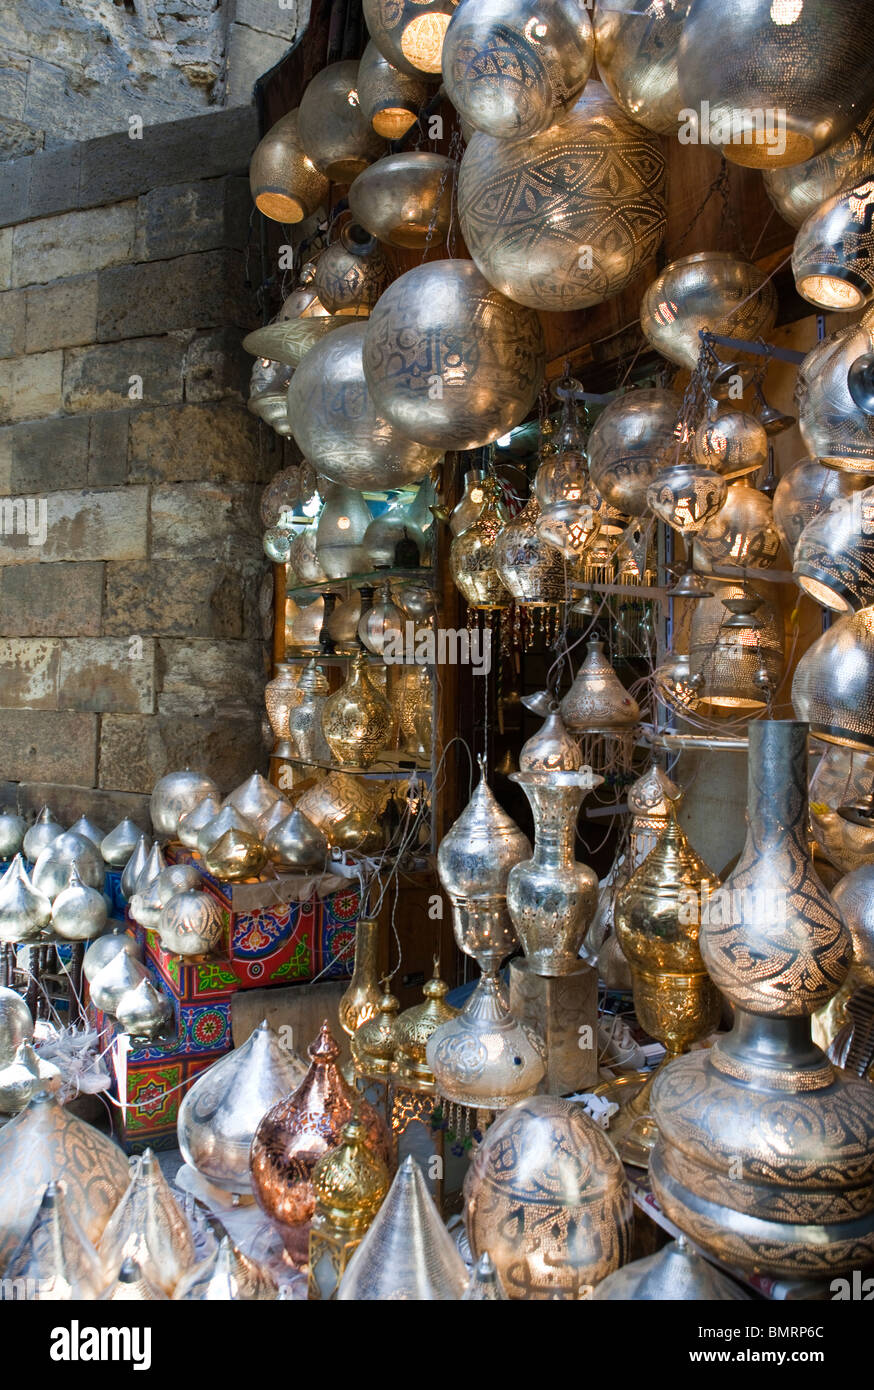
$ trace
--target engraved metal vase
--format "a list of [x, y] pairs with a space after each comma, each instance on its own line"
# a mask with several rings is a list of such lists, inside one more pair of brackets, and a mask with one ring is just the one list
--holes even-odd
[[794, 721], [758, 721], [749, 727], [748, 836], [737, 867], [724, 884], [727, 909], [701, 926], [700, 949], [711, 978], [735, 1007], [735, 1027], [709, 1050], [687, 1053], [662, 1070], [653, 1087], [651, 1107], [660, 1132], [649, 1168], [655, 1194], [666, 1216], [703, 1249], [730, 1266], [780, 1277], [827, 1277], [868, 1264], [874, 1253], [874, 1092], [867, 1081], [837, 1071], [811, 1039], [811, 1014], [838, 992], [852, 964], [852, 940], [844, 920], [814, 871], [809, 846], [807, 783], [807, 724]]
[[530, 968], [539, 976], [554, 976], [570, 973], [579, 966], [579, 951], [598, 902], [598, 878], [592, 869], [576, 860], [574, 851], [578, 813], [584, 797], [604, 781], [589, 771], [532, 771], [513, 774], [511, 780], [521, 785], [530, 802], [535, 822], [535, 842], [532, 858], [513, 865], [507, 880], [507, 906]]

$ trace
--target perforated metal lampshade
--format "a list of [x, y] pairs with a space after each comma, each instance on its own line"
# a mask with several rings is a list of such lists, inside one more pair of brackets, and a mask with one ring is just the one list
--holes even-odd
[[797, 718], [808, 721], [812, 734], [825, 741], [864, 751], [874, 749], [874, 607], [867, 607], [859, 612], [838, 620], [805, 652], [798, 664], [792, 686], [792, 701]]

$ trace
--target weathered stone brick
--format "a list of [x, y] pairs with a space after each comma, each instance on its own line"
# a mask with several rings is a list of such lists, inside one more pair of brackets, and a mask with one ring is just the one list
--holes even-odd
[[113, 205], [66, 213], [25, 223], [16, 227], [14, 231], [12, 281], [14, 286], [46, 283], [125, 262], [130, 259], [134, 244], [136, 224], [136, 204], [133, 200]]
[[0, 427], [0, 494], [5, 494], [10, 490], [13, 460], [13, 450], [14, 430], [13, 426]]
[[58, 704], [61, 709], [152, 714], [155, 704], [155, 643], [151, 639], [133, 635], [129, 638], [92, 638], [70, 639], [61, 643], [58, 677]]
[[159, 658], [161, 691], [158, 697], [158, 709], [161, 714], [214, 715], [260, 710], [266, 680], [264, 643], [245, 641], [217, 643], [199, 639], [184, 641], [161, 639], [159, 643]]
[[126, 133], [89, 141], [83, 148], [79, 201], [94, 204], [110, 202], [164, 186], [246, 171], [251, 153], [260, 138], [256, 108], [252, 105], [208, 113], [202, 116], [150, 126], [143, 140], [131, 140]]
[[248, 389], [253, 359], [242, 349], [240, 330], [228, 328], [197, 336], [191, 343], [187, 354], [185, 374], [185, 398], [189, 401], [205, 401], [221, 399], [231, 395], [242, 401], [248, 400]]
[[57, 639], [35, 638], [0, 638], [0, 709], [20, 708], [54, 710], [58, 708], [58, 680], [60, 645]]
[[12, 429], [12, 461], [7, 491], [14, 494], [43, 493], [86, 486], [87, 478], [88, 423], [87, 417], [59, 417], [16, 424]]
[[29, 217], [39, 218], [73, 209], [78, 207], [81, 158], [81, 144], [77, 143], [59, 149], [38, 153], [32, 158], [29, 194]]
[[233, 176], [153, 189], [139, 198], [135, 257], [138, 261], [175, 256], [222, 247], [240, 248], [247, 243], [251, 201], [248, 179]]
[[234, 0], [232, 15], [233, 21], [264, 33], [284, 38], [288, 44], [294, 39], [305, 22], [308, 11], [306, 3], [297, 4], [287, 3], [280, 7], [276, 0]]
[[170, 404], [183, 398], [183, 366], [189, 335], [171, 334], [163, 338], [143, 338], [85, 348], [69, 348], [64, 355], [63, 396], [64, 408], [70, 411], [96, 411], [117, 410], [140, 404]]
[[180, 329], [205, 328], [214, 325], [237, 324], [240, 328], [248, 323], [251, 312], [244, 303], [242, 255], [238, 251], [216, 250], [134, 265], [114, 267], [101, 272], [99, 278], [97, 317], [97, 341], [101, 342], [152, 335]]
[[13, 228], [9, 227], [0, 228], [0, 289], [8, 289], [11, 284]]
[[101, 631], [104, 567], [101, 562], [61, 562], [41, 565], [9, 565], [0, 570], [0, 625], [8, 636], [98, 636]]
[[0, 800], [7, 805], [18, 805], [24, 815], [36, 815], [44, 805], [49, 805], [59, 822], [64, 825], [71, 825], [84, 814], [99, 827], [108, 832], [127, 816], [145, 832], [150, 834], [149, 796], [109, 791], [90, 787], [70, 786], [52, 782], [29, 782], [15, 783], [7, 781], [0, 783]]
[[63, 352], [57, 351], [0, 361], [0, 423], [37, 418], [57, 413], [60, 409], [63, 365]]
[[88, 484], [98, 487], [123, 485], [127, 479], [128, 433], [131, 411], [111, 411], [93, 415], [90, 419], [88, 470]]
[[257, 544], [261, 533], [257, 490], [241, 484], [214, 486], [196, 483], [181, 485], [158, 485], [151, 490], [151, 558], [158, 560], [166, 558], [205, 559], [232, 561], [237, 557], [251, 556], [253, 544]]
[[[0, 537], [0, 565], [53, 561], [122, 560], [143, 558], [146, 554], [148, 529], [148, 489], [144, 487], [127, 487], [110, 491], [56, 492], [46, 498], [46, 539], [43, 545], [29, 545], [27, 536], [9, 534], [6, 526]], [[0, 505], [9, 506], [8, 500]]]
[[246, 621], [256, 602], [260, 565], [235, 566], [184, 559], [164, 560], [152, 562], [109, 563], [106, 568], [106, 600], [104, 632], [114, 635], [140, 634], [225, 639], [240, 638], [247, 630]]
[[26, 349], [25, 325], [26, 321], [26, 293], [20, 290], [10, 290], [0, 294], [0, 358], [9, 358], [23, 355]]
[[14, 226], [28, 217], [28, 198], [32, 159], [29, 156], [0, 163], [0, 223], [4, 226]]
[[254, 770], [266, 771], [267, 757], [261, 741], [260, 726], [260, 710], [247, 722], [238, 719], [231, 728], [226, 719], [194, 718], [113, 714], [101, 718], [98, 786], [128, 792], [150, 793], [156, 781], [166, 772], [186, 765], [206, 772], [223, 788], [233, 788]]
[[178, 482], [192, 480], [263, 482], [272, 474], [272, 463], [265, 449], [262, 461], [259, 445], [258, 421], [242, 406], [232, 400], [217, 403], [187, 404], [134, 412], [131, 417], [129, 475], [132, 481], [155, 481]]
[[30, 353], [56, 348], [93, 343], [96, 339], [97, 301], [97, 276], [93, 274], [62, 281], [48, 286], [26, 290], [26, 351]]
[[234, 23], [229, 27], [227, 56], [227, 99], [230, 104], [236, 105], [252, 102], [255, 84], [261, 76], [275, 66], [289, 49], [291, 42], [290, 38], [260, 32], [243, 24]]
[[0, 742], [3, 748], [3, 770], [11, 782], [42, 781], [89, 786], [95, 783], [97, 748], [97, 715], [62, 711], [11, 709], [0, 711]]

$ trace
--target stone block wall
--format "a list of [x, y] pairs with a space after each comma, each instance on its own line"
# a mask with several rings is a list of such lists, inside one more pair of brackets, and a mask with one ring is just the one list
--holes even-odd
[[166, 124], [136, 141], [123, 134], [81, 143], [73, 156], [42, 152], [0, 165], [0, 779], [26, 808], [48, 801], [61, 819], [86, 811], [108, 829], [124, 811], [144, 816], [152, 784], [165, 770], [191, 763], [229, 788], [266, 760], [260, 734], [268, 657], [259, 614], [259, 589], [272, 578], [262, 552], [259, 501], [263, 484], [280, 465], [277, 441], [245, 408], [251, 361], [239, 344], [254, 320], [253, 292], [247, 288], [251, 207], [245, 173], [258, 133], [254, 108], [239, 108]]

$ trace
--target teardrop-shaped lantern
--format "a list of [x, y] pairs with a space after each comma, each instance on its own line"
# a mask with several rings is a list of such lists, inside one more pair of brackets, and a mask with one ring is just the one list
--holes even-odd
[[100, 843], [101, 854], [107, 866], [116, 868], [125, 866], [136, 848], [143, 835], [141, 830], [131, 819], [126, 817], [107, 834]]
[[187, 769], [166, 774], [155, 784], [150, 801], [150, 813], [155, 833], [158, 838], [173, 839], [177, 835], [179, 819], [208, 794], [217, 794], [219, 789], [214, 781], [204, 774]]
[[87, 816], [83, 815], [69, 827], [70, 832], [78, 834], [89, 840], [100, 853], [105, 833], [92, 821]]
[[168, 997], [156, 988], [149, 979], [144, 979], [132, 988], [125, 991], [118, 1000], [115, 1009], [115, 1016], [123, 1031], [135, 1039], [154, 1040], [171, 1029], [173, 1022], [173, 1007]]
[[207, 855], [215, 843], [229, 830], [241, 831], [257, 839], [258, 835], [256, 823], [244, 815], [233, 805], [226, 802], [220, 812], [204, 825], [197, 835], [197, 851], [202, 856]]
[[265, 840], [265, 847], [271, 859], [281, 867], [300, 869], [324, 869], [328, 855], [328, 843], [322, 832], [298, 807], [269, 832]]
[[124, 897], [130, 901], [136, 891], [137, 881], [145, 868], [149, 860], [150, 846], [147, 837], [143, 834], [139, 839], [130, 857], [127, 861], [121, 876], [121, 890]]
[[69, 941], [84, 941], [97, 937], [106, 925], [108, 913], [104, 895], [83, 883], [75, 865], [70, 870], [69, 885], [54, 900], [51, 910], [52, 929], [57, 936]]
[[114, 1015], [119, 1001], [125, 994], [149, 977], [146, 967], [137, 959], [124, 950], [119, 950], [101, 968], [94, 973], [90, 981], [90, 998], [95, 1007], [105, 1013]]
[[23, 817], [10, 810], [5, 810], [0, 813], [0, 860], [11, 860], [22, 848], [24, 836], [27, 830], [27, 824]]
[[56, 822], [48, 806], [43, 806], [35, 822], [25, 834], [22, 846], [25, 858], [31, 863], [35, 863], [41, 852], [57, 838], [63, 831], [63, 827]]
[[265, 779], [262, 774], [256, 772], [229, 794], [223, 805], [233, 807], [257, 828], [261, 819], [268, 814], [277, 800], [281, 799], [281, 793], [276, 787]]
[[51, 918], [51, 902], [44, 893], [35, 888], [25, 869], [23, 857], [18, 853], [0, 881], [0, 942], [25, 944], [29, 941], [38, 941]]
[[221, 809], [221, 800], [218, 795], [210, 794], [200, 800], [193, 809], [180, 817], [178, 828], [178, 836], [181, 843], [190, 849], [196, 849], [199, 833], [211, 821], [216, 817]]
[[144, 1276], [168, 1295], [172, 1293], [182, 1277], [195, 1263], [195, 1245], [190, 1225], [163, 1174], [152, 1150], [148, 1149], [137, 1162], [130, 1181], [101, 1238], [99, 1253], [108, 1274], [114, 1278], [127, 1258], [136, 1260]]
[[334, 758], [343, 765], [367, 767], [375, 760], [381, 750], [389, 744], [395, 723], [395, 717], [388, 702], [368, 676], [366, 655], [362, 651], [352, 663], [345, 683], [325, 701], [322, 711], [322, 732]]
[[68, 831], [59, 836], [40, 854], [33, 871], [33, 885], [52, 900], [68, 885], [69, 871], [75, 865], [82, 882], [102, 892], [105, 875], [105, 868], [100, 852], [92, 841], [78, 834]]
[[5, 1287], [14, 1288], [20, 1280], [22, 1288], [30, 1284], [37, 1291], [34, 1297], [41, 1301], [71, 1301], [100, 1299], [106, 1283], [106, 1278], [98, 1255], [66, 1201], [64, 1191], [58, 1183], [52, 1182], [47, 1185], [34, 1221], [4, 1269], [4, 1278], [13, 1281]]

